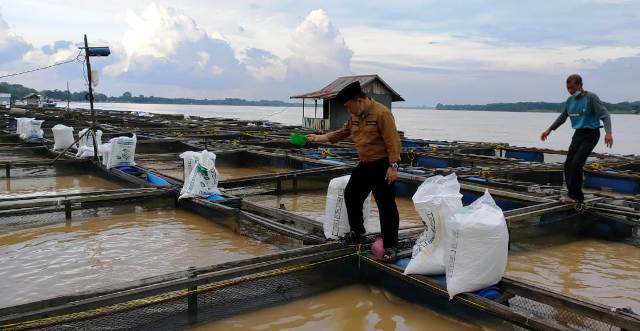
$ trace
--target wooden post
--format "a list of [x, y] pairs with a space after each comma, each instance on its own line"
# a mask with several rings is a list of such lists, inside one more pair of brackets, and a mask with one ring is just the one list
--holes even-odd
[[[197, 322], [198, 305], [197, 298], [197, 286], [193, 286], [188, 288], [188, 292], [192, 292], [187, 296], [188, 312], [188, 317], [191, 324]], [[189, 270], [191, 273], [189, 278], [196, 278], [197, 276], [196, 271], [195, 273], [196, 267], [190, 267]]]
[[282, 183], [280, 179], [278, 179], [276, 183], [276, 192], [279, 193], [281, 192], [282, 188]]
[[293, 188], [294, 194], [297, 194], [298, 192], [298, 184], [297, 175], [294, 175], [293, 178]]
[[65, 219], [71, 219], [72, 215], [71, 202], [71, 200], [65, 200], [64, 204], [65, 210]]
[[10, 163], [6, 163], [5, 165], [6, 173], [6, 177], [7, 179], [10, 178], [10, 167], [11, 167]]
[[98, 148], [96, 138], [96, 125], [95, 120], [94, 99], [92, 85], [92, 78], [90, 60], [88, 45], [87, 37], [85, 33], [84, 37], [85, 55], [86, 64], [87, 68], [88, 82], [89, 98], [91, 114], [92, 121], [92, 125], [91, 130], [93, 134], [92, 138], [93, 140], [94, 157], [94, 161], [98, 162]]

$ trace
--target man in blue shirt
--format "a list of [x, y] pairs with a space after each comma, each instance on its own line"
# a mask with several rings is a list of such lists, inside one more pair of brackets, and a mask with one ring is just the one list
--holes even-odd
[[566, 86], [570, 96], [565, 103], [564, 110], [551, 126], [541, 134], [541, 140], [545, 141], [551, 132], [555, 130], [569, 118], [572, 126], [575, 130], [564, 166], [565, 181], [568, 191], [567, 198], [562, 197], [564, 202], [581, 203], [585, 200], [582, 190], [583, 178], [583, 168], [589, 155], [598, 143], [600, 136], [600, 120], [604, 124], [605, 134], [605, 145], [611, 148], [613, 144], [613, 138], [611, 130], [611, 120], [608, 111], [603, 105], [597, 95], [583, 89], [582, 78], [577, 73], [567, 77]]

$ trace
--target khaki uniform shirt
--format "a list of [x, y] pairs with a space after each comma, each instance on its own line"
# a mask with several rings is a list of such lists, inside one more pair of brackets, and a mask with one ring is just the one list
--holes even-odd
[[333, 132], [327, 134], [329, 141], [333, 143], [345, 139], [350, 136], [355, 144], [360, 160], [367, 162], [381, 159], [388, 158], [390, 163], [396, 163], [400, 161], [400, 150], [401, 144], [399, 135], [397, 131], [393, 115], [389, 109], [375, 100], [370, 108], [365, 109], [362, 115], [350, 114], [350, 119], [339, 129]]

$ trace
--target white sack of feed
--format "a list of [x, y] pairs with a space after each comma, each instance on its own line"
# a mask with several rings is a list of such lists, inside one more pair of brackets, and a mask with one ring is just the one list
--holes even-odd
[[[92, 147], [93, 147], [93, 139], [91, 133], [88, 133], [82, 137], [79, 141], [79, 147], [85, 146]], [[101, 130], [97, 130], [96, 133], [96, 142], [99, 147], [102, 143], [101, 139], [103, 133]], [[85, 132], [89, 130], [89, 128], [86, 128], [81, 130], [78, 134], [79, 137], [83, 135]]]
[[412, 198], [416, 210], [420, 216], [426, 228], [414, 245], [411, 259], [404, 272], [406, 274], [415, 274], [436, 275], [445, 273], [445, 257], [444, 228], [448, 219], [458, 209], [462, 208], [462, 194], [460, 194], [460, 185], [455, 174], [451, 174], [445, 177], [439, 175], [430, 177], [421, 184]]
[[[326, 199], [325, 212], [323, 226], [324, 234], [327, 239], [337, 239], [350, 231], [350, 227], [344, 197], [344, 191], [351, 175], [347, 175], [332, 179], [329, 184]], [[363, 216], [365, 227], [371, 211], [371, 195], [370, 193], [363, 205]]]
[[191, 172], [202, 155], [201, 152], [189, 151], [187, 151], [180, 154], [180, 158], [184, 159], [183, 160], [183, 181], [186, 181], [188, 179]]
[[102, 164], [106, 167], [108, 163], [109, 156], [111, 151], [111, 143], [106, 143], [99, 146], [99, 154], [102, 155]]
[[110, 139], [111, 148], [107, 162], [106, 167], [109, 169], [119, 166], [134, 166], [135, 164], [134, 157], [135, 159], [135, 152], [137, 140], [135, 133], [133, 137], [129, 137], [123, 136], [117, 137]]
[[25, 139], [24, 133], [27, 122], [35, 119], [36, 118], [32, 118], [20, 117], [21, 118], [16, 118], [16, 133], [21, 139]]
[[74, 144], [73, 128], [61, 124], [57, 124], [51, 128], [54, 138], [54, 150], [64, 150], [70, 146]]
[[41, 128], [41, 126], [44, 121], [45, 120], [25, 119], [22, 123], [20, 138], [24, 140], [31, 139], [43, 139], [43, 131]]
[[207, 197], [214, 194], [220, 194], [218, 187], [219, 175], [215, 167], [216, 154], [205, 150], [200, 153], [200, 157], [198, 158], [194, 167], [190, 173], [181, 190], [179, 199], [195, 197]]
[[16, 124], [16, 132], [21, 139], [25, 139], [25, 135], [26, 127], [28, 122], [35, 119], [36, 118], [32, 118], [20, 117], [21, 118], [16, 118], [17, 123]]
[[446, 262], [446, 277], [447, 289], [450, 299], [459, 293], [476, 291], [493, 285], [499, 282], [503, 276], [507, 264], [507, 260], [509, 236], [506, 221], [502, 210], [498, 207], [487, 190], [483, 195], [467, 207], [456, 213], [448, 220], [445, 226]]
[[[92, 157], [94, 156], [93, 139], [93, 135], [89, 132], [85, 136], [85, 133], [91, 129], [85, 128], [78, 133], [78, 137], [83, 137], [79, 139], [78, 150], [75, 157], [85, 158]], [[98, 147], [101, 146], [102, 131], [97, 129], [96, 134], [96, 143]], [[99, 148], [98, 150], [99, 155], [101, 155]]]

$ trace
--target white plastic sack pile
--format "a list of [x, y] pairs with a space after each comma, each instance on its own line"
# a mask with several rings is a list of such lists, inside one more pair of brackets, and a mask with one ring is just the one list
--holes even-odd
[[503, 276], [507, 263], [509, 235], [503, 211], [498, 207], [487, 190], [484, 195], [467, 207], [456, 213], [447, 221], [445, 227], [446, 259], [447, 263], [446, 270], [446, 277], [447, 289], [450, 299], [459, 293], [476, 291], [498, 283]]
[[195, 166], [197, 162], [200, 158], [202, 154], [201, 152], [189, 151], [187, 151], [180, 154], [180, 158], [184, 159], [183, 160], [183, 181], [186, 181], [189, 177], [189, 175]]
[[[94, 157], [93, 138], [90, 132], [82, 137], [79, 141], [78, 152], [77, 150], [76, 156], [81, 158]], [[96, 142], [98, 146], [101, 146], [102, 131], [97, 129], [96, 134]], [[90, 129], [86, 128], [77, 133], [80, 138], [83, 134]], [[98, 152], [100, 156], [100, 149]]]
[[[332, 179], [329, 184], [327, 193], [324, 219], [323, 226], [324, 234], [327, 239], [336, 239], [350, 231], [350, 228], [347, 211], [344, 199], [344, 191], [351, 175], [347, 175]], [[371, 211], [371, 193], [365, 201], [363, 205], [363, 216], [365, 227]]]
[[[214, 194], [220, 194], [218, 187], [219, 175], [215, 167], [216, 154], [208, 151], [204, 150], [202, 152], [194, 154], [200, 154], [195, 159], [195, 163], [187, 175], [186, 169], [185, 174], [187, 178], [181, 190], [179, 199], [195, 197], [207, 197]], [[185, 157], [185, 163], [188, 161]]]
[[108, 163], [109, 157], [111, 150], [111, 143], [106, 143], [99, 146], [99, 154], [102, 155], [102, 164], [106, 167]]
[[64, 150], [70, 146], [74, 144], [73, 128], [60, 124], [58, 124], [52, 127], [52, 131], [54, 138], [54, 150]]
[[16, 129], [17, 133], [22, 140], [33, 139], [43, 139], [43, 131], [41, 128], [41, 126], [44, 121], [42, 120], [36, 120], [33, 118], [17, 118], [17, 125]]
[[23, 138], [27, 123], [28, 122], [35, 119], [36, 118], [32, 118], [20, 117], [21, 118], [16, 118], [16, 133], [21, 139], [25, 139]]
[[117, 137], [110, 139], [110, 149], [108, 152], [108, 158], [103, 158], [106, 159], [106, 165], [107, 169], [119, 166], [134, 166], [135, 164], [134, 157], [135, 159], [135, 151], [137, 142], [137, 138], [134, 133], [133, 137], [129, 137], [123, 136]]
[[451, 174], [445, 177], [439, 175], [430, 177], [421, 184], [412, 198], [415, 208], [427, 228], [417, 240], [413, 248], [412, 257], [404, 272], [406, 274], [415, 274], [436, 275], [445, 273], [445, 248], [443, 227], [448, 218], [457, 210], [463, 207], [460, 192], [460, 185], [455, 174]]
[[43, 131], [41, 128], [41, 126], [44, 121], [45, 120], [32, 120], [28, 122], [27, 123], [25, 130], [25, 138], [23, 139], [42, 139], [43, 137]]

